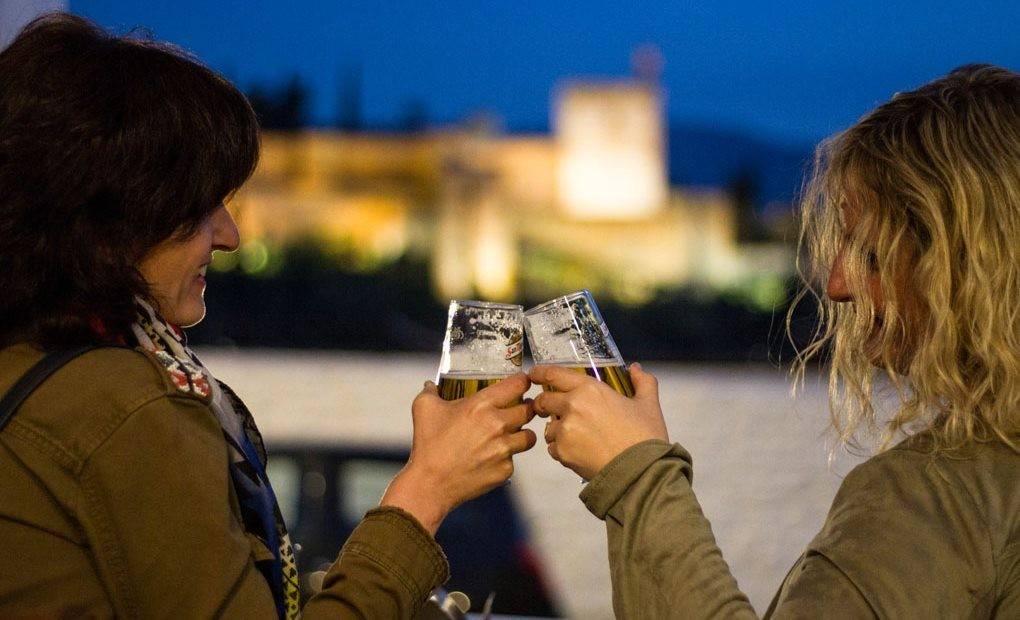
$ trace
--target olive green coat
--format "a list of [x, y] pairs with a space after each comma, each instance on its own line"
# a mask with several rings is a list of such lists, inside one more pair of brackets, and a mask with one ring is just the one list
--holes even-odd
[[[856, 467], [843, 481], [822, 529], [790, 571], [765, 616], [776, 618], [1020, 618], [1020, 455], [1001, 444], [982, 444], [963, 454], [931, 458], [920, 439], [904, 443]], [[592, 513], [606, 521], [615, 610], [618, 618], [754, 618], [756, 614], [732, 577], [691, 488], [691, 457], [679, 446], [651, 440], [630, 448], [608, 465], [582, 491], [581, 498]]]
[[[36, 390], [0, 436], [0, 617], [77, 617], [272, 618], [276, 613], [269, 586], [253, 563], [270, 553], [260, 541], [245, 533], [228, 471], [228, 451], [219, 423], [205, 400], [178, 390], [155, 358], [139, 351], [107, 348], [90, 352], [70, 362]], [[304, 618], [407, 618], [413, 616], [432, 589], [447, 579], [448, 565], [440, 548], [412, 517], [394, 508], [371, 511], [352, 535], [324, 579], [322, 591], [304, 605]], [[43, 355], [25, 344], [0, 350], [0, 395]]]

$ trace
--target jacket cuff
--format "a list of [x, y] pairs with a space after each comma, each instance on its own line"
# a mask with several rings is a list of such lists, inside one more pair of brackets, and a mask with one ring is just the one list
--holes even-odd
[[617, 456], [592, 478], [582, 491], [579, 497], [591, 513], [603, 521], [612, 508], [623, 496], [634, 482], [654, 463], [667, 455], [680, 457], [690, 463], [690, 455], [678, 444], [671, 444], [658, 439], [652, 439], [634, 445]]
[[365, 556], [394, 574], [413, 596], [415, 600], [424, 600], [432, 590], [446, 582], [450, 573], [448, 561], [440, 546], [412, 515], [397, 507], [386, 506], [370, 510], [352, 533], [341, 551], [341, 556], [348, 553]]

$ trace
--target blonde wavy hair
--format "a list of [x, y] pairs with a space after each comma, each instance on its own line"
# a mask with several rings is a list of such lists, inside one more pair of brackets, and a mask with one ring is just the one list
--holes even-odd
[[[808, 361], [820, 356], [829, 362], [830, 416], [843, 446], [861, 448], [861, 431], [869, 433], [881, 451], [899, 437], [926, 430], [936, 451], [952, 449], [974, 442], [1000, 441], [1020, 452], [1020, 74], [990, 65], [967, 65], [913, 91], [900, 93], [818, 147], [812, 174], [802, 195], [799, 271], [806, 282], [786, 319], [789, 333], [795, 305], [813, 298], [820, 318], [811, 343], [799, 350], [794, 369], [795, 385], [802, 384]], [[823, 292], [838, 258], [852, 304], [828, 299]], [[877, 414], [882, 392], [896, 396], [889, 411]]]

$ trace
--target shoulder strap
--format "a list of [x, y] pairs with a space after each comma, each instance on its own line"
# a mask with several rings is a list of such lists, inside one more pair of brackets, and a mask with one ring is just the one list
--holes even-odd
[[0, 401], [0, 432], [4, 428], [27, 397], [42, 383], [57, 370], [75, 358], [93, 349], [115, 346], [106, 344], [99, 345], [93, 344], [66, 350], [55, 351], [47, 354], [27, 371], [8, 391]]

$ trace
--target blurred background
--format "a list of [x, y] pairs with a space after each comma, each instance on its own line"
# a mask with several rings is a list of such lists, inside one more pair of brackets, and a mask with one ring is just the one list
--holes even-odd
[[[186, 49], [247, 92], [264, 128], [261, 162], [252, 179], [229, 202], [243, 236], [239, 252], [218, 255], [208, 279], [208, 316], [188, 334], [212, 367], [248, 401], [280, 457], [276, 473], [299, 534], [328, 558], [359, 511], [375, 501], [410, 441], [408, 404], [423, 380], [435, 374], [449, 298], [471, 298], [532, 304], [582, 287], [592, 291], [626, 360], [648, 360], [661, 378], [671, 436], [692, 450], [699, 474], [695, 486], [734, 574], [760, 611], [823, 518], [841, 476], [859, 457], [828, 458], [824, 382], [812, 375], [800, 399], [790, 399], [785, 317], [796, 283], [796, 199], [816, 144], [889, 98], [973, 61], [1020, 67], [1019, 8], [1015, 2], [568, 2], [340, 2], [57, 0], [0, 0], [0, 47], [28, 20], [46, 10], [71, 10], [121, 34], [138, 28]], [[541, 446], [519, 460], [513, 484], [440, 538], [458, 559], [450, 587], [463, 587], [476, 601], [495, 589], [497, 612], [594, 618], [612, 617], [603, 528], [577, 501], [578, 480], [548, 459]], [[793, 313], [793, 337], [806, 337], [814, 324], [810, 307]]]

